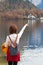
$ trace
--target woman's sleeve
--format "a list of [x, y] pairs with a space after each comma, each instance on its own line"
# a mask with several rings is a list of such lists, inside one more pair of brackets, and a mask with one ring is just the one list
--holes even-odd
[[18, 34], [19, 38], [20, 39], [27, 25], [26, 23]]
[[5, 43], [5, 47], [7, 47], [9, 43], [9, 39], [7, 35]]

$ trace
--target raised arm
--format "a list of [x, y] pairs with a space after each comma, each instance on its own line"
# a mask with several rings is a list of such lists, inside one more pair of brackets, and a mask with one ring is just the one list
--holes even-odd
[[25, 24], [21, 30], [18, 35], [19, 37], [20, 39], [25, 29], [28, 25], [29, 24]]

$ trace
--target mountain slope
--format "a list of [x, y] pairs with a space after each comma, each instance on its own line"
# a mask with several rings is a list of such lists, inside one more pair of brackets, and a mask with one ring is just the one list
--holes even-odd
[[30, 2], [27, 0], [26, 1], [22, 0], [5, 0], [4, 2], [0, 2], [0, 18], [27, 18], [27, 16], [31, 13], [33, 15], [37, 17], [38, 16], [43, 16], [43, 10], [41, 10], [39, 9]]

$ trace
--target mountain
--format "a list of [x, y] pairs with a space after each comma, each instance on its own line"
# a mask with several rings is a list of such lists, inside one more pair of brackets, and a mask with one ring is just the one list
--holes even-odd
[[5, 0], [2, 2], [0, 2], [0, 18], [4, 18], [2, 17], [6, 18], [4, 17], [9, 18], [21, 18], [19, 17], [23, 18], [27, 18], [27, 17], [30, 13], [37, 17], [37, 16], [40, 17], [38, 16], [43, 16], [43, 10], [41, 10], [34, 5], [30, 2], [27, 0]]
[[29, 9], [35, 7], [36, 9], [36, 6], [35, 6], [30, 2], [27, 0], [26, 1], [22, 0], [5, 0], [4, 2], [0, 2], [0, 9], [1, 7], [0, 12], [2, 8], [2, 11], [8, 10], [11, 9], [9, 10], [21, 8], [24, 9], [26, 9], [24, 8]]

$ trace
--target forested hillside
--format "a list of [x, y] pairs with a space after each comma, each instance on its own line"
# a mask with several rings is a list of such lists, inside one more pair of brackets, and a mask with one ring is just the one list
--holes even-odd
[[39, 16], [43, 16], [43, 10], [41, 10], [34, 5], [30, 2], [28, 1], [30, 0], [2, 0], [0, 3], [0, 19], [5, 18], [9, 19], [22, 18], [27, 18], [27, 17], [30, 13], [35, 16], [38, 17]]

